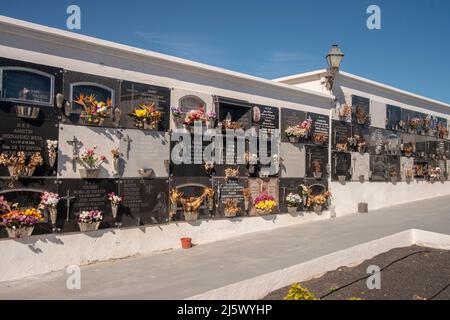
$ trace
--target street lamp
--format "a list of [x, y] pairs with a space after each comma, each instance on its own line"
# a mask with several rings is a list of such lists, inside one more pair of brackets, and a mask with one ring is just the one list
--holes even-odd
[[338, 48], [338, 45], [334, 44], [329, 52], [326, 57], [326, 58], [328, 65], [327, 73], [325, 77], [326, 79], [326, 86], [329, 91], [331, 91], [333, 87], [333, 84], [335, 77], [339, 70], [341, 62], [344, 57], [344, 55], [342, 51]]

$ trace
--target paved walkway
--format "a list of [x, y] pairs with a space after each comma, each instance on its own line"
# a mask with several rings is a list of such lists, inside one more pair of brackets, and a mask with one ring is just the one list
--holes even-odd
[[389, 208], [364, 214], [356, 214], [341, 218], [277, 229], [269, 232], [260, 232], [199, 246], [189, 250], [176, 250], [168, 252], [81, 267], [82, 275], [81, 290], [66, 290], [66, 273], [59, 272], [12, 282], [0, 283], [0, 299], [182, 299], [240, 281], [287, 267], [362, 243], [370, 241], [412, 228], [441, 233], [450, 234], [450, 197], [443, 197]]

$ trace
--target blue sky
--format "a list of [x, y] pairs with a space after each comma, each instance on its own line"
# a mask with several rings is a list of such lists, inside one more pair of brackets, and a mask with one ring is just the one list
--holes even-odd
[[[338, 43], [346, 55], [342, 67], [346, 71], [436, 99], [450, 102], [450, 0], [394, 0], [384, 1], [346, 0], [340, 1], [318, 0], [264, 1], [260, 0], [222, 1], [206, 0], [164, 1], [160, 0], [134, 1], [41, 1], [3, 0], [0, 6], [0, 14], [63, 29], [66, 24], [66, 7], [71, 4], [80, 5], [82, 13], [82, 28], [80, 33], [135, 46], [267, 78], [273, 78], [323, 68], [327, 66], [324, 57], [332, 43]], [[366, 28], [366, 9], [371, 3], [381, 7], [382, 30], [371, 31]]]

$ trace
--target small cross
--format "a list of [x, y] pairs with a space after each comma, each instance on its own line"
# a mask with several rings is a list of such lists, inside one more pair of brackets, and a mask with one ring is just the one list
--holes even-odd
[[72, 158], [73, 168], [75, 172], [75, 164], [79, 154], [79, 147], [83, 146], [82, 145], [82, 142], [78, 140], [76, 136], [75, 137], [74, 135], [72, 140], [68, 140], [67, 143], [72, 146]]
[[67, 190], [67, 192], [66, 196], [62, 197], [61, 198], [61, 199], [66, 200], [66, 209], [67, 211], [66, 220], [69, 221], [70, 209], [70, 205], [72, 200], [76, 198], [77, 197], [71, 196], [70, 195], [70, 190]]

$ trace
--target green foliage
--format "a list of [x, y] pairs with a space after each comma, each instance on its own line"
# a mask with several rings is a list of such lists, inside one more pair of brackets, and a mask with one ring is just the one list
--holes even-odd
[[319, 300], [316, 296], [307, 289], [302, 287], [299, 283], [294, 283], [291, 287], [288, 293], [284, 298], [284, 300]]

